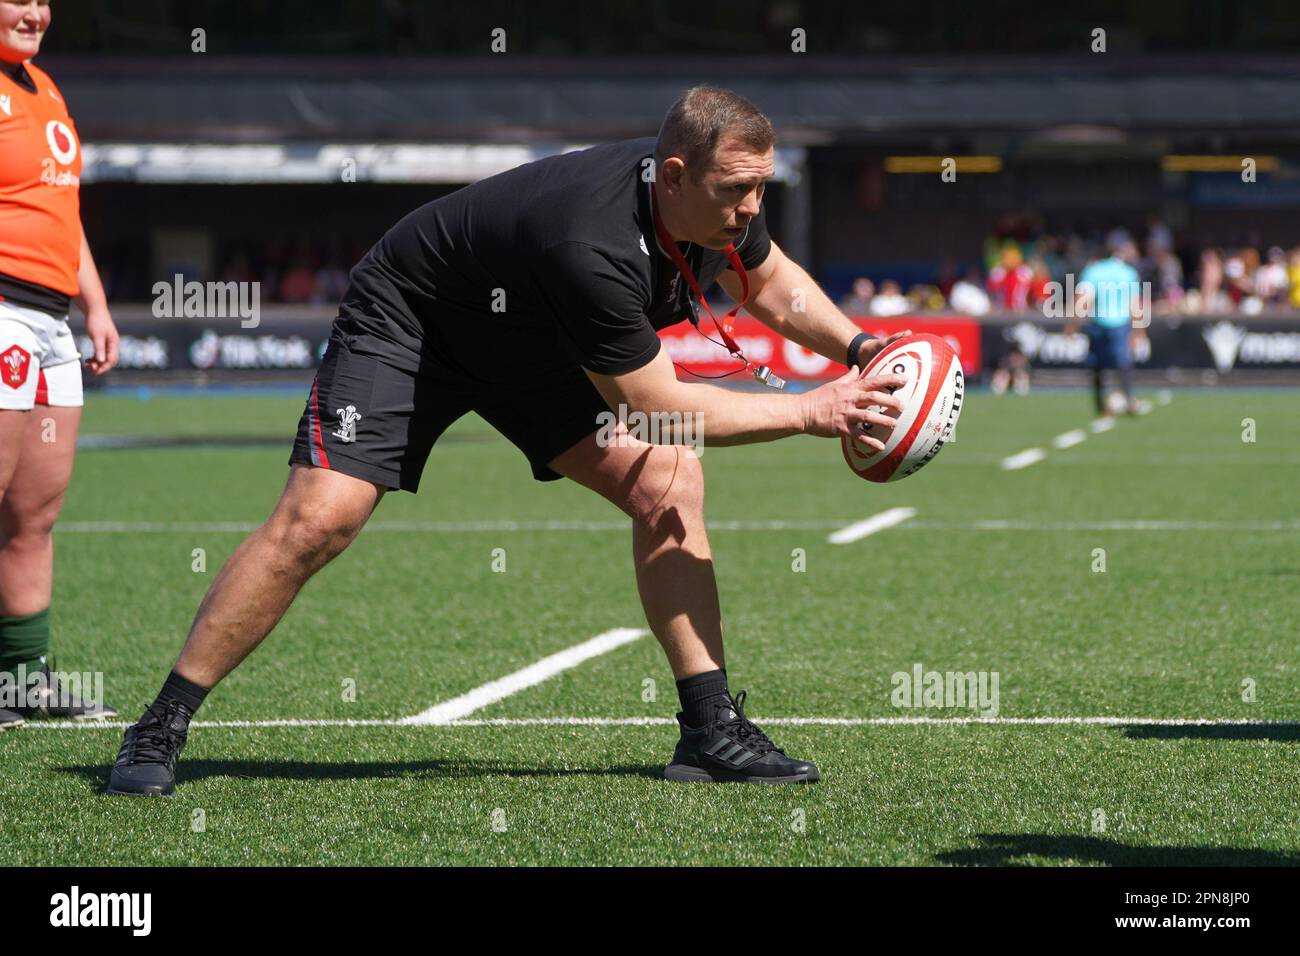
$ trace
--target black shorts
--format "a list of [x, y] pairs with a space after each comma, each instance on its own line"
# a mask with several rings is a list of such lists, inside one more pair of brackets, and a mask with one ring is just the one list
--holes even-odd
[[390, 488], [416, 492], [429, 451], [446, 428], [469, 411], [475, 411], [525, 454], [538, 481], [556, 480], [562, 476], [549, 468], [549, 462], [599, 429], [598, 415], [610, 409], [580, 367], [536, 381], [490, 383], [448, 373], [442, 369], [412, 372], [394, 367], [369, 353], [364, 338], [334, 330], [309, 393], [289, 462], [331, 469]]

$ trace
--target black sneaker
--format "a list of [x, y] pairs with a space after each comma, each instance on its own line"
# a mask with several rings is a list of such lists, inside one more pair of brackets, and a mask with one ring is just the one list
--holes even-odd
[[171, 796], [175, 789], [175, 766], [186, 741], [191, 712], [180, 702], [172, 700], [162, 708], [156, 703], [148, 708], [137, 723], [128, 728], [105, 793], [115, 795], [138, 796]]
[[90, 721], [111, 719], [118, 715], [117, 711], [103, 703], [84, 700], [70, 693], [51, 672], [49, 666], [44, 666], [30, 688], [20, 688], [20, 693], [27, 704], [13, 708], [23, 717], [29, 719], [60, 719]]
[[14, 711], [6, 709], [0, 708], [0, 731], [12, 729], [19, 727], [25, 722], [22, 715]]
[[666, 780], [685, 782], [807, 783], [819, 781], [818, 768], [809, 762], [790, 758], [769, 739], [744, 713], [745, 690], [734, 698], [734, 706], [725, 704], [718, 707], [714, 722], [699, 729], [685, 725], [683, 712], [676, 714], [682, 733], [672, 760], [663, 773]]

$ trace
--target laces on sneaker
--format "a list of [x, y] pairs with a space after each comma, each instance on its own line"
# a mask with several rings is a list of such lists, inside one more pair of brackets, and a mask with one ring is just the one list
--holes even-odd
[[130, 739], [130, 762], [136, 764], [144, 763], [167, 764], [176, 754], [180, 741], [181, 734], [171, 728], [176, 717], [183, 712], [188, 720], [190, 714], [180, 701], [170, 700], [160, 712], [152, 704], [132, 730], [136, 731]]
[[745, 716], [744, 705], [748, 691], [742, 690], [734, 698], [736, 716], [733, 720], [719, 721], [729, 735], [756, 753], [761, 754], [773, 751], [784, 754], [784, 751], [776, 747], [773, 743], [759, 727]]

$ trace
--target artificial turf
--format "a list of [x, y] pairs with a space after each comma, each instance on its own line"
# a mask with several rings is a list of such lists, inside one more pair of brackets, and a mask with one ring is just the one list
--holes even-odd
[[[672, 725], [198, 727], [190, 735], [174, 800], [114, 800], [100, 795], [121, 730], [23, 728], [0, 736], [0, 793], [0, 825], [21, 864], [565, 864], [1300, 864], [1300, 726], [1300, 690], [1300, 522], [1297, 515], [1300, 428], [1291, 391], [1175, 390], [1171, 402], [1061, 451], [1051, 438], [1092, 420], [1083, 392], [969, 397], [956, 441], [915, 477], [873, 486], [850, 474], [835, 443], [809, 438], [704, 452], [711, 537], [724, 610], [732, 689], [749, 688], [749, 712], [787, 752], [818, 762], [824, 780], [809, 787], [686, 786], [657, 778], [676, 738]], [[532, 483], [525, 459], [479, 420], [465, 418], [432, 453], [419, 496], [390, 494], [354, 546], [313, 580], [264, 646], [208, 698], [201, 720], [388, 719], [411, 715], [609, 629], [643, 625], [631, 569], [626, 518], [571, 482]], [[108, 699], [132, 720], [158, 690], [206, 587], [248, 526], [264, 518], [281, 489], [300, 396], [92, 397], [82, 435], [209, 436], [214, 444], [82, 449], [56, 539], [55, 647], [59, 669], [103, 671]], [[647, 636], [480, 710], [473, 718], [667, 718], [677, 710], [672, 678], [652, 637]], [[1245, 720], [1244, 725], [764, 724], [765, 718], [969, 718], [968, 707], [895, 707], [893, 674], [924, 670], [998, 673], [998, 716]], [[831, 530], [899, 505], [917, 510], [912, 520], [846, 546], [827, 542]], [[1048, 458], [1023, 470], [1003, 471], [1002, 458], [1035, 446]], [[493, 549], [505, 549], [506, 572], [493, 571]], [[1255, 442], [1242, 442], [1244, 418], [1255, 420]]]

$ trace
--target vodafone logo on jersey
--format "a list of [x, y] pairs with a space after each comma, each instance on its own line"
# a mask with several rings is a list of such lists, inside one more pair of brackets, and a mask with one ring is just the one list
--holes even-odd
[[48, 122], [46, 126], [46, 138], [52, 155], [61, 165], [70, 165], [77, 155], [77, 141], [70, 128], [62, 121], [55, 119]]

